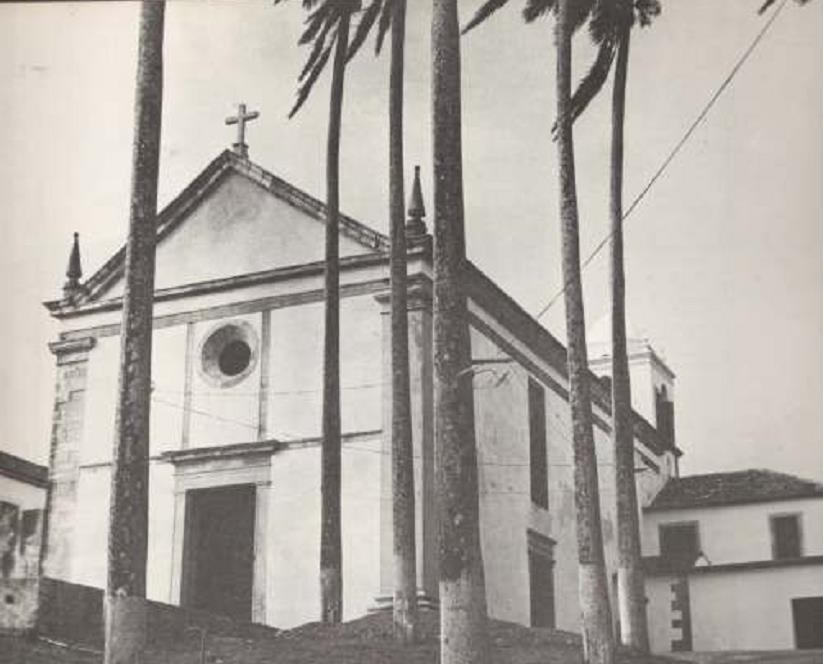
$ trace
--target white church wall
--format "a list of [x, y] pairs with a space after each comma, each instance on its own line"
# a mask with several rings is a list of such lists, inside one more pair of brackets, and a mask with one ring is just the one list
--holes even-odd
[[655, 382], [652, 369], [648, 360], [637, 360], [629, 362], [629, 368], [631, 385], [633, 409], [654, 426], [656, 425], [655, 391]]
[[322, 392], [323, 303], [319, 302], [271, 311], [271, 342], [269, 378], [269, 401], [267, 430], [271, 437], [285, 439], [318, 436], [320, 431]]
[[[110, 465], [106, 463], [81, 467], [78, 479], [78, 509], [73, 524], [74, 528], [72, 542], [73, 551], [70, 581], [99, 588], [106, 588], [108, 532], [111, 473]], [[169, 464], [152, 462], [150, 466], [149, 491], [149, 542], [147, 560], [147, 598], [158, 601], [168, 601], [171, 566], [171, 555], [173, 531], [174, 487], [172, 468]]]
[[88, 356], [88, 369], [83, 416], [82, 441], [80, 452], [80, 464], [105, 462], [111, 459], [114, 436], [114, 430], [117, 396], [119, 355], [120, 351], [120, 336], [100, 337]]
[[[83, 427], [83, 440], [80, 453], [80, 464], [89, 464], [109, 461], [112, 457], [117, 396], [120, 347], [121, 336], [117, 335], [100, 337], [89, 355]], [[156, 329], [153, 334], [152, 377], [153, 386], [150, 437], [150, 454], [155, 455], [167, 450], [179, 448], [182, 424], [182, 398], [184, 374], [183, 359], [185, 355], [185, 325]]]
[[71, 576], [68, 580], [77, 583], [102, 588], [106, 587], [108, 531], [110, 496], [110, 468], [108, 464], [81, 467], [78, 478], [77, 509], [73, 520]]
[[[272, 481], [269, 535], [267, 622], [277, 627], [286, 628], [317, 620], [319, 611], [320, 481], [320, 446], [283, 450], [272, 457]], [[344, 618], [348, 620], [363, 615], [372, 603], [379, 586], [379, 508], [380, 436], [372, 436], [348, 441], [344, 444], [342, 459], [342, 523], [344, 586]]]
[[[575, 507], [574, 502], [574, 464], [571, 426], [568, 402], [555, 392], [548, 391], [548, 435], [550, 443], [550, 512], [552, 516], [552, 537], [557, 541], [555, 573], [556, 591], [556, 621], [558, 628], [576, 631], [580, 626], [580, 616], [578, 604], [578, 560]], [[616, 568], [616, 555], [614, 457], [609, 433], [605, 432], [597, 425], [593, 429], [598, 466], [599, 490], [601, 506], [602, 532], [610, 600], [614, 603], [613, 573]], [[596, 415], [604, 419], [604, 414], [596, 411]]]
[[[527, 564], [527, 531], [530, 526], [530, 506], [529, 437], [527, 408], [526, 375], [517, 365], [492, 366], [492, 370], [478, 372], [474, 378], [476, 437], [478, 452], [479, 492], [481, 515], [481, 532], [487, 599], [490, 615], [495, 618], [529, 624], [529, 582]], [[471, 329], [472, 358], [489, 358], [502, 357], [498, 347], [476, 330]], [[548, 524], [543, 522], [540, 532], [548, 536]], [[507, 370], [509, 377], [500, 380]]]
[[186, 325], [179, 325], [172, 327], [158, 329], [153, 332], [152, 367], [152, 392], [150, 438], [150, 452], [152, 456], [180, 447], [183, 423], [183, 396], [185, 381], [184, 360], [186, 353]]
[[[475, 379], [476, 421], [480, 467], [483, 553], [490, 609], [495, 617], [529, 624], [529, 594], [527, 530], [531, 529], [555, 540], [554, 557], [556, 627], [575, 631], [579, 629], [577, 544], [574, 499], [573, 450], [568, 401], [545, 380], [551, 380], [565, 389], [568, 381], [543, 360], [535, 356], [507, 331], [501, 329], [478, 307], [470, 303], [473, 311], [519, 351], [514, 363], [508, 366], [509, 377], [495, 387], [498, 372], [480, 372]], [[549, 509], [543, 510], [531, 504], [530, 493], [527, 378], [532, 373], [522, 358], [540, 368], [542, 375], [531, 376], [545, 386], [548, 459]], [[609, 432], [596, 424], [593, 429], [597, 454], [603, 535], [610, 600], [615, 603], [614, 572], [617, 566], [615, 510], [614, 456]], [[472, 328], [473, 358], [502, 358], [508, 355], [478, 329]], [[654, 459], [662, 465], [660, 471], [650, 470], [638, 475], [649, 475], [638, 494], [654, 493], [664, 481], [662, 459]], [[609, 425], [612, 418], [595, 404], [594, 416]]]
[[[194, 340], [192, 346], [192, 368], [191, 372], [192, 388], [189, 441], [189, 447], [202, 447], [249, 442], [257, 439], [260, 380], [261, 330], [261, 313], [239, 315], [194, 323]], [[251, 328], [254, 341], [252, 370], [239, 382], [229, 385], [219, 385], [209, 380], [204, 369], [202, 346], [215, 331], [229, 324], [233, 325], [244, 324]], [[177, 364], [183, 373], [185, 352], [182, 352]]]
[[163, 462], [152, 462], [150, 466], [149, 505], [149, 525], [147, 561], [147, 597], [153, 601], [168, 602], [170, 592], [173, 563], [174, 519], [175, 498], [174, 493], [174, 468], [171, 464]]
[[[246, 177], [233, 173], [224, 178], [189, 215], [187, 219], [158, 245], [156, 263], [156, 285], [158, 289], [267, 270], [288, 265], [298, 265], [323, 259], [324, 224], [285, 202], [276, 198]], [[341, 256], [368, 253], [368, 249], [343, 235], [340, 240]], [[112, 297], [122, 295], [122, 283], [118, 283], [106, 296]]]
[[[642, 544], [644, 555], [659, 555], [659, 535], [658, 528], [661, 524], [698, 521], [700, 547], [712, 564], [719, 564], [768, 560], [772, 559], [772, 538], [769, 517], [773, 515], [797, 513], [801, 515], [802, 555], [822, 555], [822, 503], [820, 498], [804, 499], [751, 504], [663, 511], [645, 513], [642, 530]], [[734, 528], [736, 537], [728, 536]]]
[[[177, 289], [165, 294], [158, 286], [157, 297], [154, 306], [155, 330], [163, 328], [168, 317], [190, 317], [194, 314], [199, 317], [211, 318], [215, 311], [220, 312], [227, 307], [256, 302], [263, 300], [277, 302], [276, 306], [291, 306], [296, 294], [323, 293], [323, 272], [322, 259], [317, 264], [306, 266], [271, 266], [286, 268], [283, 276], [257, 281], [236, 284], [235, 288], [214, 288], [195, 286], [182, 297]], [[99, 309], [93, 308], [82, 315], [60, 320], [60, 332], [80, 336], [89, 329], [120, 325], [122, 314], [118, 307], [106, 307]], [[365, 265], [349, 267], [343, 264], [340, 279], [341, 289], [388, 277], [388, 266], [368, 261]], [[112, 290], [101, 295], [101, 300], [105, 302], [115, 297]]]
[[341, 303], [341, 387], [342, 432], [378, 431], [382, 426], [381, 416], [382, 382], [382, 327], [380, 306], [371, 293], [364, 296], [344, 298]]
[[[273, 310], [271, 314], [271, 340], [268, 419], [267, 430], [272, 438], [289, 439], [320, 436], [322, 401], [322, 373], [324, 314], [323, 302], [318, 302], [288, 308]], [[344, 434], [381, 429], [381, 323], [379, 306], [370, 295], [341, 299], [341, 425]]]

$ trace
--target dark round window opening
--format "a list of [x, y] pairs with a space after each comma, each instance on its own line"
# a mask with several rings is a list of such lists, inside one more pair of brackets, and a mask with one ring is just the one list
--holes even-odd
[[208, 383], [221, 388], [227, 388], [238, 384], [251, 374], [257, 361], [258, 351], [258, 340], [254, 330], [249, 324], [243, 321], [235, 321], [230, 323], [220, 325], [210, 331], [203, 341], [200, 352], [201, 360], [199, 366], [200, 374]]
[[251, 358], [251, 349], [245, 341], [241, 340], [235, 340], [226, 344], [219, 354], [218, 361], [218, 367], [223, 374], [229, 376], [235, 376], [242, 373], [249, 365]]

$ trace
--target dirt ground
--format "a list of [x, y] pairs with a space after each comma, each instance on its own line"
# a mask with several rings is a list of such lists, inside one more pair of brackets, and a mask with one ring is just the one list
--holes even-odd
[[671, 655], [675, 659], [693, 664], [822, 664], [822, 651], [794, 651], [764, 651], [760, 652], [746, 651], [711, 652], [697, 653], [678, 653]]
[[[204, 653], [202, 637], [196, 634], [173, 648], [147, 652], [147, 664], [306, 664], [320, 662], [328, 664], [436, 664], [438, 647], [437, 636], [437, 614], [429, 612], [422, 614], [423, 622], [420, 642], [414, 646], [402, 647], [391, 639], [391, 616], [388, 612], [369, 616], [337, 626], [327, 626], [314, 623], [267, 638], [245, 639], [206, 636]], [[543, 629], [531, 629], [505, 622], [490, 621], [490, 664], [580, 664], [582, 657], [579, 636], [566, 632]], [[103, 660], [100, 653], [81, 651], [44, 642], [0, 637], [0, 662], [18, 664], [97, 664]], [[673, 664], [671, 659], [651, 656], [643, 657], [622, 650], [619, 659], [620, 664]]]

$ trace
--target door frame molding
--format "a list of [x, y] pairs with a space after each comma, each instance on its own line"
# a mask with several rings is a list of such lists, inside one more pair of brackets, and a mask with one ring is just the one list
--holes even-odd
[[168, 602], [177, 605], [181, 604], [182, 579], [186, 522], [186, 493], [195, 489], [206, 489], [239, 484], [255, 485], [254, 550], [252, 604], [252, 622], [266, 624], [267, 595], [268, 519], [271, 485], [271, 456], [281, 445], [271, 442], [206, 448], [194, 449], [164, 455], [164, 459], [174, 464], [174, 497], [172, 551], [172, 563], [170, 573]]

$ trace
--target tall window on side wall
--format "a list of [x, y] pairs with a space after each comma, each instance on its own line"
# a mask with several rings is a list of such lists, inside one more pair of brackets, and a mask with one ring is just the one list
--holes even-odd
[[802, 553], [800, 514], [787, 514], [785, 515], [775, 515], [770, 517], [770, 521], [772, 538], [772, 547], [773, 559], [785, 559], [801, 557]]
[[530, 623], [532, 627], [555, 627], [554, 574], [554, 547], [555, 543], [552, 539], [529, 529], [527, 533], [528, 543], [528, 562], [530, 601]]
[[528, 405], [530, 452], [530, 491], [532, 503], [541, 508], [548, 509], [548, 483], [546, 425], [545, 394], [544, 387], [530, 378], [528, 382]]

